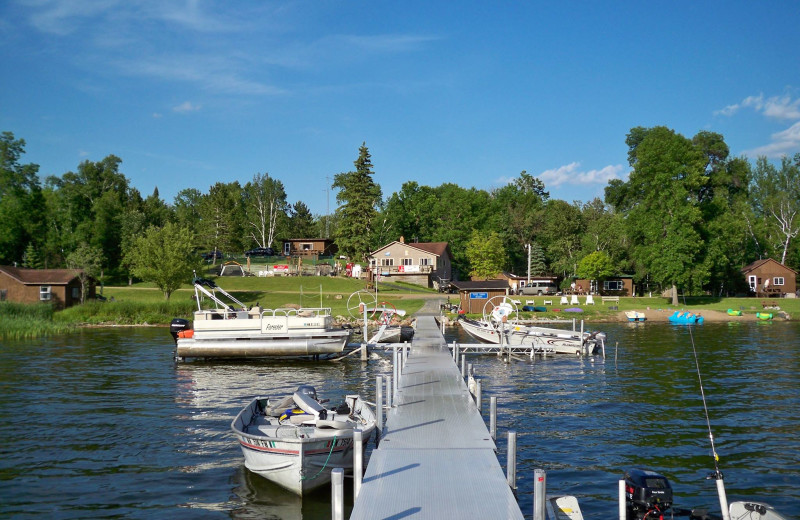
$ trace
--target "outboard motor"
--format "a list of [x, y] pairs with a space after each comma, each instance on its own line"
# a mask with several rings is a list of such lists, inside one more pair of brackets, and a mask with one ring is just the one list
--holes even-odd
[[178, 337], [178, 333], [184, 330], [188, 330], [192, 328], [190, 321], [185, 319], [179, 318], [174, 318], [170, 324], [170, 332], [174, 340], [177, 344]]
[[327, 415], [327, 411], [317, 400], [317, 396], [315, 388], [310, 385], [300, 385], [293, 395], [293, 400], [297, 406], [299, 408], [308, 414], [314, 415], [320, 419], [326, 419]]
[[314, 386], [308, 385], [302, 385], [297, 388], [296, 393], [306, 395], [310, 397], [316, 401], [317, 399], [317, 394]]
[[665, 512], [671, 508], [673, 501], [673, 492], [670, 484], [666, 477], [652, 471], [637, 469], [632, 469], [625, 472], [626, 514], [628, 520], [658, 519]]

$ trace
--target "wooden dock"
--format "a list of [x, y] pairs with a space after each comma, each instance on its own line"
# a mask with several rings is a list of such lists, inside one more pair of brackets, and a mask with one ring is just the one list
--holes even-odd
[[409, 356], [398, 384], [398, 392], [387, 415], [380, 446], [372, 452], [350, 519], [440, 519], [444, 518], [475, 519], [499, 518], [508, 519], [523, 519], [523, 515], [496, 457], [496, 446], [454, 361], [433, 316], [419, 316]]

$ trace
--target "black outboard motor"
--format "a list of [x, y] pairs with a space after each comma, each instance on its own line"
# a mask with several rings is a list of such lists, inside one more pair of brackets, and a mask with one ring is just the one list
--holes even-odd
[[657, 519], [673, 505], [673, 491], [667, 478], [652, 471], [637, 469], [632, 469], [625, 472], [625, 484], [627, 520]]
[[174, 318], [170, 324], [170, 332], [174, 340], [177, 344], [178, 337], [178, 333], [184, 330], [192, 329], [190, 321], [185, 319], [179, 318]]

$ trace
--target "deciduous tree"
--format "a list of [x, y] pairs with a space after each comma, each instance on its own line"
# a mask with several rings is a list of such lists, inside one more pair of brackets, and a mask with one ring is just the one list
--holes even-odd
[[466, 254], [471, 266], [470, 276], [478, 278], [493, 278], [503, 271], [507, 262], [507, 257], [500, 234], [494, 231], [486, 233], [475, 231], [466, 246]]
[[161, 227], [150, 227], [144, 235], [135, 240], [131, 249], [126, 252], [126, 261], [131, 267], [133, 274], [144, 281], [153, 283], [164, 293], [165, 299], [169, 299], [172, 293], [183, 284], [191, 280], [193, 271], [199, 268], [199, 264], [197, 256], [193, 254], [193, 238], [189, 229], [170, 222]]

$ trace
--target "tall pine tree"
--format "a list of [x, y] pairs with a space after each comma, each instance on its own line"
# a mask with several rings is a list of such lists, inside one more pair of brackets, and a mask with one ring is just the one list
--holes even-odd
[[338, 205], [337, 214], [339, 221], [336, 237], [336, 242], [341, 253], [354, 260], [366, 260], [370, 250], [370, 238], [372, 234], [378, 206], [383, 198], [380, 186], [374, 182], [372, 168], [371, 157], [365, 143], [362, 144], [359, 150], [359, 157], [354, 163], [356, 170], [335, 175], [332, 187], [340, 189], [336, 197]]

